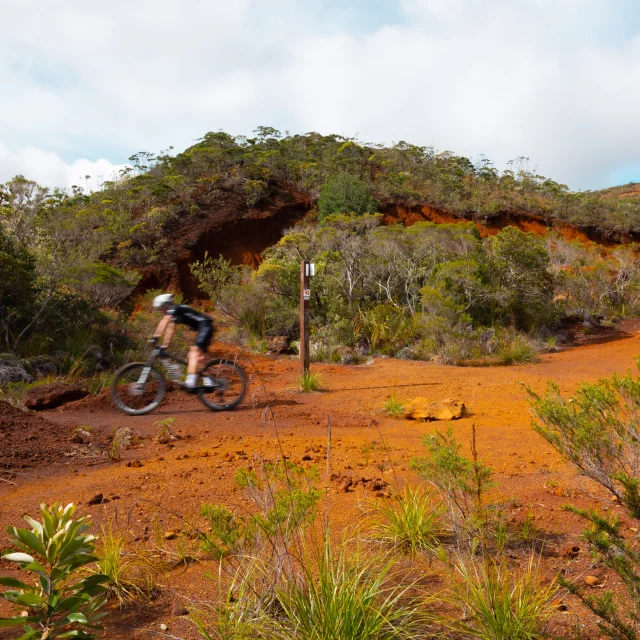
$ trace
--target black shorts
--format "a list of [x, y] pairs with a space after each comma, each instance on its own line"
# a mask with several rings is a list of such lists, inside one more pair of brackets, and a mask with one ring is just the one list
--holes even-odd
[[213, 325], [206, 325], [201, 327], [198, 331], [194, 344], [202, 350], [206, 351], [211, 343], [213, 335]]

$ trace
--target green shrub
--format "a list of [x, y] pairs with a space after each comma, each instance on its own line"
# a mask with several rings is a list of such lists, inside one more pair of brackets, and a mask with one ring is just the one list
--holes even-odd
[[94, 554], [94, 536], [84, 533], [91, 527], [87, 517], [73, 518], [75, 506], [71, 503], [65, 507], [55, 504], [51, 507], [41, 505], [42, 523], [25, 516], [31, 529], [20, 529], [10, 526], [8, 531], [17, 550], [2, 552], [3, 560], [17, 563], [21, 569], [33, 575], [33, 581], [28, 583], [18, 579], [0, 576], [0, 585], [8, 588], [0, 596], [9, 602], [29, 611], [28, 617], [0, 618], [0, 627], [18, 626], [23, 625], [25, 633], [21, 638], [27, 640], [73, 637], [91, 639], [96, 637], [93, 631], [102, 629], [96, 622], [104, 615], [98, 611], [104, 605], [105, 583], [109, 580], [108, 576], [99, 573], [79, 578], [82, 569], [99, 559]]
[[[640, 453], [640, 379], [629, 372], [622, 376], [614, 374], [608, 379], [582, 385], [573, 398], [567, 400], [562, 397], [558, 386], [550, 382], [546, 394], [541, 397], [530, 391], [535, 419], [534, 428], [558, 451], [571, 462], [585, 475], [601, 485], [620, 501], [628, 515], [634, 518], [640, 518], [640, 475], [637, 464]], [[583, 535], [594, 557], [617, 575], [627, 593], [608, 591], [599, 596], [590, 595], [574, 581], [560, 577], [560, 584], [579, 597], [583, 604], [600, 618], [599, 626], [605, 635], [616, 640], [632, 640], [640, 637], [640, 625], [637, 614], [640, 603], [640, 552], [621, 534], [621, 524], [617, 517], [602, 516], [594, 509], [567, 508], [587, 521], [589, 526]]]
[[484, 465], [478, 458], [475, 446], [475, 430], [472, 445], [472, 460], [460, 454], [461, 445], [455, 440], [451, 427], [445, 435], [439, 432], [424, 438], [424, 445], [428, 448], [430, 456], [426, 458], [417, 458], [412, 461], [412, 468], [422, 477], [434, 486], [446, 508], [452, 530], [459, 542], [471, 545], [484, 536], [487, 514], [484, 502], [487, 490], [492, 486], [492, 469]]
[[357, 178], [347, 173], [341, 173], [331, 178], [321, 190], [318, 202], [319, 218], [323, 219], [332, 214], [354, 213], [358, 215], [373, 213], [377, 210], [378, 204], [371, 195], [369, 187]]

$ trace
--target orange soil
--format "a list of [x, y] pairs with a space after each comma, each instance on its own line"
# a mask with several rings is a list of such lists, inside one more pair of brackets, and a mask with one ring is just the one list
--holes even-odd
[[[480, 456], [495, 469], [497, 482], [492, 499], [505, 502], [506, 513], [517, 520], [532, 512], [538, 528], [546, 535], [542, 567], [549, 576], [560, 570], [574, 579], [593, 568], [579, 536], [584, 524], [560, 507], [568, 502], [581, 506], [595, 503], [627, 520], [620, 508], [592, 483], [583, 479], [531, 427], [531, 417], [522, 383], [541, 393], [547, 380], [556, 381], [564, 393], [573, 393], [579, 383], [598, 379], [634, 367], [633, 355], [640, 352], [639, 332], [626, 338], [543, 356], [540, 363], [516, 367], [457, 367], [379, 358], [374, 364], [355, 366], [313, 365], [326, 391], [304, 395], [295, 390], [299, 364], [291, 359], [259, 357], [244, 363], [252, 375], [248, 398], [238, 410], [227, 413], [211, 413], [195, 399], [177, 392], [169, 393], [164, 405], [147, 417], [128, 417], [111, 408], [108, 398], [86, 399], [45, 414], [48, 420], [59, 425], [63, 444], [76, 425], [91, 425], [96, 440], [106, 441], [116, 426], [129, 426], [144, 436], [140, 448], [124, 451], [124, 461], [111, 464], [104, 459], [84, 458], [78, 452], [53, 464], [28, 466], [12, 478], [17, 486], [0, 483], [0, 528], [19, 523], [23, 514], [36, 514], [39, 502], [78, 502], [80, 514], [92, 514], [97, 530], [109, 518], [117, 517], [119, 525], [130, 528], [139, 544], [152, 544], [154, 522], [161, 533], [180, 529], [181, 524], [168, 510], [188, 518], [197, 513], [202, 502], [218, 502], [241, 509], [248, 505], [233, 483], [234, 471], [251, 463], [253, 455], [273, 460], [279, 453], [278, 437], [286, 454], [296, 463], [325, 465], [321, 446], [326, 445], [326, 419], [330, 416], [333, 432], [331, 471], [338, 476], [376, 479], [382, 475], [374, 463], [390, 458], [395, 464], [395, 472], [385, 472], [385, 481], [417, 481], [408, 464], [413, 456], [423, 455], [422, 436], [447, 427], [445, 423], [419, 423], [384, 417], [381, 412], [385, 398], [393, 393], [405, 401], [417, 396], [465, 401], [472, 415], [450, 424], [467, 454], [474, 422]], [[109, 616], [109, 639], [153, 637], [145, 629], [157, 632], [161, 623], [166, 623], [172, 635], [182, 638], [198, 638], [187, 619], [178, 615], [189, 598], [200, 602], [215, 599], [216, 586], [204, 574], [215, 571], [215, 563], [195, 563], [161, 576], [161, 595], [154, 602]], [[329, 500], [334, 531], [361, 520], [361, 507], [372, 492], [360, 483], [352, 493], [338, 492], [339, 479], [332, 482]], [[554, 615], [554, 631], [561, 637], [569, 637], [571, 626], [579, 622], [594, 631], [594, 620], [571, 598], [563, 597], [569, 611]], [[172, 447], [154, 443], [155, 421], [175, 416], [175, 428], [181, 437]], [[108, 504], [89, 507], [86, 502], [98, 492], [111, 500]], [[577, 558], [567, 558], [563, 552], [574, 544], [582, 548]], [[265, 406], [271, 406], [276, 421], [265, 420]], [[141, 467], [126, 467], [133, 458], [141, 461]], [[8, 563], [0, 563], [0, 573], [7, 571]], [[0, 548], [7, 544], [6, 535], [0, 538]], [[162, 541], [168, 549], [177, 543]], [[16, 448], [22, 443], [16, 432]], [[12, 637], [7, 630], [0, 638]]]

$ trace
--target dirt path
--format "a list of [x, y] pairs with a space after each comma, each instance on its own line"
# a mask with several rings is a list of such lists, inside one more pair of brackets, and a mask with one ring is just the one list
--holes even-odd
[[[202, 502], [218, 502], [237, 507], [246, 506], [232, 479], [238, 468], [250, 464], [253, 456], [273, 460], [282, 450], [299, 464], [324, 464], [327, 420], [331, 419], [333, 435], [330, 506], [335, 529], [357, 520], [376, 480], [416, 479], [409, 469], [410, 458], [423, 454], [422, 436], [449, 425], [441, 423], [419, 423], [384, 417], [381, 410], [386, 397], [393, 393], [404, 401], [420, 395], [435, 400], [448, 398], [465, 401], [472, 415], [450, 424], [468, 454], [472, 424], [476, 424], [479, 455], [496, 470], [495, 498], [508, 500], [515, 518], [532, 511], [538, 527], [549, 536], [547, 567], [552, 572], [568, 566], [562, 550], [576, 543], [583, 524], [559, 508], [563, 503], [585, 504], [600, 500], [605, 507], [618, 512], [619, 508], [578, 475], [532, 430], [527, 398], [522, 383], [542, 392], [548, 379], [558, 383], [563, 392], [572, 393], [577, 385], [634, 367], [634, 355], [640, 353], [640, 333], [629, 338], [543, 356], [539, 363], [520, 367], [462, 368], [389, 359], [378, 359], [373, 365], [347, 366], [314, 365], [326, 390], [312, 395], [296, 392], [297, 361], [255, 357], [249, 397], [236, 412], [213, 414], [192, 397], [172, 392], [163, 406], [150, 416], [129, 417], [115, 411], [106, 399], [84, 400], [46, 414], [47, 419], [58, 426], [59, 449], [67, 454], [43, 466], [35, 460], [14, 469], [19, 472], [12, 480], [16, 486], [0, 482], [0, 528], [19, 523], [23, 513], [36, 514], [39, 502], [78, 502], [80, 513], [91, 513], [98, 528], [109, 518], [125, 523], [142, 545], [181, 526], [169, 510], [187, 518], [196, 515]], [[162, 580], [165, 586], [159, 599], [148, 607], [118, 616], [120, 624], [110, 629], [109, 638], [153, 637], [143, 629], [157, 630], [163, 622], [180, 638], [196, 638], [190, 623], [178, 615], [188, 599], [205, 600], [216, 587], [202, 576], [206, 570], [197, 564], [176, 571]], [[104, 458], [79, 457], [91, 453], [69, 444], [69, 436], [77, 425], [90, 425], [94, 440], [106, 442], [117, 426], [127, 426], [143, 435], [139, 447], [124, 451], [121, 463], [106, 462]], [[179, 439], [171, 446], [154, 443], [155, 422], [173, 416]], [[582, 611], [572, 607], [557, 624], [568, 626], [585, 618]], [[588, 556], [570, 562], [569, 575], [589, 567]], [[338, 487], [346, 475], [354, 481], [353, 491], [341, 492]], [[89, 499], [100, 493], [110, 502], [89, 507]], [[394, 463], [394, 471], [381, 474], [382, 461]], [[269, 419], [267, 406], [272, 408], [274, 419]], [[137, 459], [141, 466], [126, 466]]]

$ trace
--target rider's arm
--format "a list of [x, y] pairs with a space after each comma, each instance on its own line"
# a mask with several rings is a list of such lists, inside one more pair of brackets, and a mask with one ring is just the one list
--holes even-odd
[[154, 338], [161, 339], [167, 329], [167, 325], [171, 326], [170, 324], [173, 317], [167, 314], [162, 318], [157, 327], [153, 335]]
[[167, 349], [172, 339], [175, 332], [175, 327], [176, 329], [175, 323], [169, 323], [168, 327], [165, 334], [164, 340], [162, 346]]

